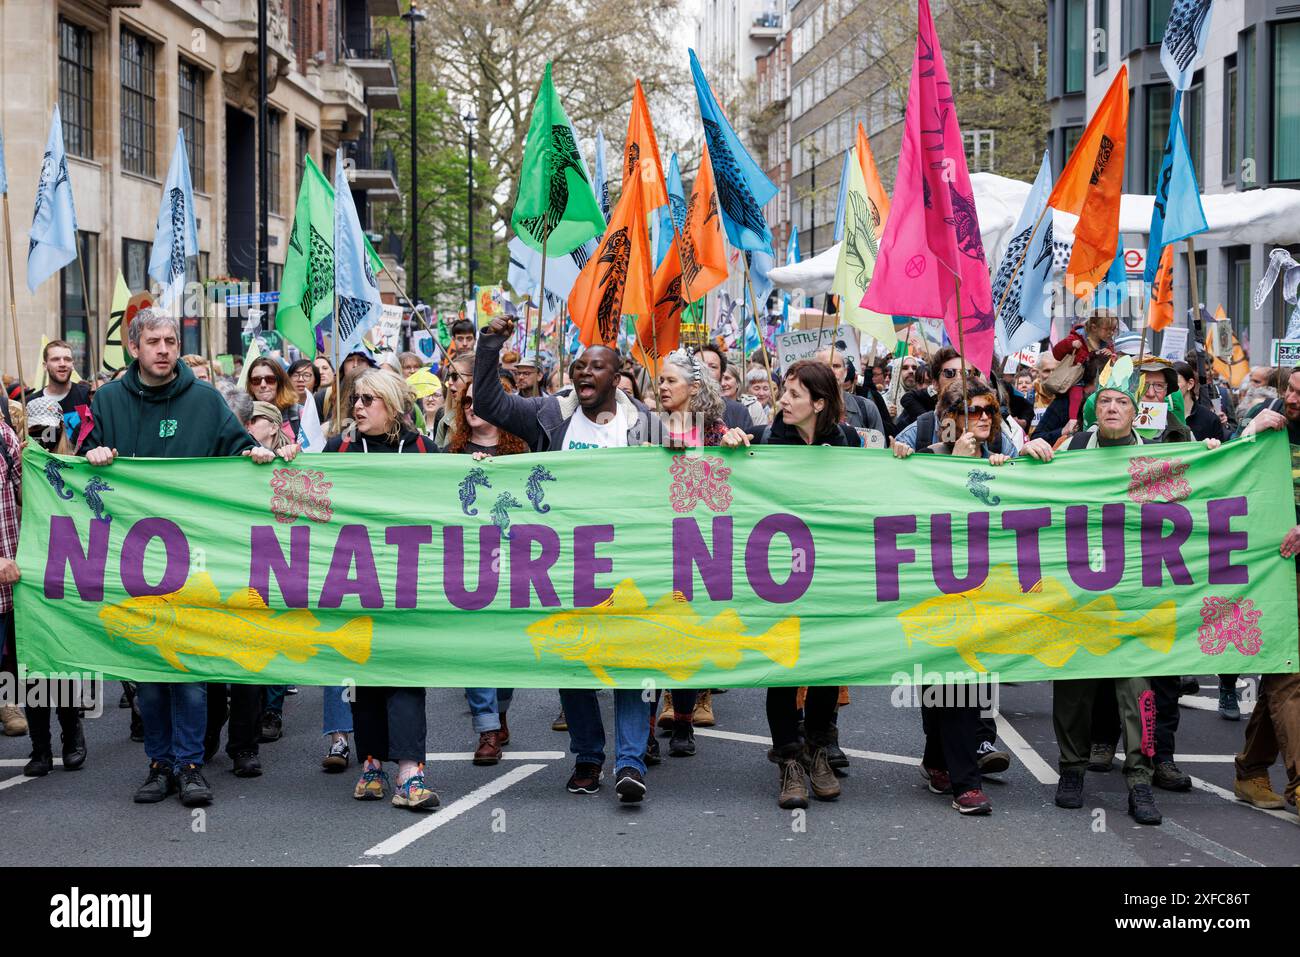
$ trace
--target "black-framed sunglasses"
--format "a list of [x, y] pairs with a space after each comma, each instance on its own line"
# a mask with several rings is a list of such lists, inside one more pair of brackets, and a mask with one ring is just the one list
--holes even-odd
[[975, 418], [986, 417], [992, 420], [995, 414], [995, 409], [991, 406], [982, 404], [974, 406], [967, 406], [963, 411], [967, 418]]
[[[941, 373], [943, 378], [948, 379], [954, 379], [958, 377], [960, 373], [960, 369], [943, 369]], [[965, 369], [966, 378], [971, 379], [978, 377], [978, 370], [971, 368]]]
[[358, 394], [354, 396], [353, 406], [358, 402], [362, 403], [363, 408], [369, 408], [377, 400], [376, 396], [369, 394]]

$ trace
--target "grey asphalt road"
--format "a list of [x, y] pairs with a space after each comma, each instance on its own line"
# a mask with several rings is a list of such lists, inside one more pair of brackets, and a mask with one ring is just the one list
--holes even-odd
[[[570, 796], [563, 787], [571, 768], [567, 735], [549, 730], [559, 700], [553, 691], [520, 690], [511, 711], [511, 759], [483, 769], [467, 760], [476, 742], [461, 691], [441, 688], [428, 692], [430, 778], [444, 805], [435, 814], [419, 815], [383, 803], [352, 800], [355, 766], [342, 776], [322, 773], [321, 689], [307, 688], [286, 703], [284, 739], [262, 746], [264, 777], [237, 780], [224, 753], [207, 768], [216, 803], [198, 814], [170, 799], [161, 805], [137, 806], [130, 798], [147, 771], [142, 746], [128, 740], [128, 712], [116, 709], [116, 685], [103, 716], [88, 723], [89, 760], [81, 772], [56, 771], [44, 779], [21, 779], [27, 740], [0, 737], [0, 866], [38, 865], [619, 865], [1012, 865], [1107, 866], [1293, 865], [1300, 860], [1300, 827], [1294, 810], [1265, 813], [1232, 800], [1232, 756], [1246, 723], [1225, 723], [1215, 711], [1183, 706], [1178, 749], [1199, 787], [1185, 794], [1156, 793], [1166, 821], [1162, 827], [1137, 827], [1128, 816], [1120, 771], [1088, 775], [1084, 810], [1063, 812], [1052, 804], [1055, 757], [1048, 684], [1003, 687], [1004, 740], [1019, 752], [1009, 772], [986, 780], [995, 813], [988, 818], [961, 818], [944, 798], [927, 793], [917, 767], [923, 741], [918, 711], [891, 706], [890, 688], [853, 688], [853, 704], [841, 711], [841, 742], [853, 758], [839, 801], [813, 804], [804, 817], [776, 807], [777, 771], [765, 758], [767, 743], [762, 690], [734, 690], [715, 698], [718, 726], [699, 734], [696, 757], [666, 760], [648, 773], [649, 798], [640, 806], [619, 805], [609, 780], [597, 796]], [[610, 729], [612, 700], [606, 693], [603, 706]], [[1209, 705], [1213, 679], [1205, 679], [1204, 702]], [[1281, 790], [1281, 768], [1273, 768], [1274, 787]]]

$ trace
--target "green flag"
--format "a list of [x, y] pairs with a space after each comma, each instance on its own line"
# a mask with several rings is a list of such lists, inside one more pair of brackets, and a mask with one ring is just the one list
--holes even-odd
[[[334, 189], [309, 154], [305, 159], [304, 170], [287, 251], [276, 312], [276, 329], [311, 359], [316, 355], [316, 327], [332, 315], [334, 307]], [[372, 270], [378, 274], [383, 265], [367, 238], [365, 244]]]
[[526, 245], [540, 251], [545, 240], [549, 258], [566, 254], [604, 231], [605, 222], [575, 141], [573, 131], [552, 83], [551, 66], [548, 62], [534, 105], [527, 137], [517, 196], [511, 220], [513, 229]]
[[437, 337], [440, 345], [445, 352], [450, 349], [452, 341], [451, 336], [446, 323], [445, 315], [440, 314], [438, 318], [437, 329]]

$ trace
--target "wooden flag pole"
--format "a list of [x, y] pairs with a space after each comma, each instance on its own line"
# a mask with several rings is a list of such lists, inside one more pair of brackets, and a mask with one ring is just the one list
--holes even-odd
[[1020, 270], [1027, 257], [1028, 252], [1032, 247], [1033, 241], [1049, 207], [1045, 206], [1034, 226], [1025, 247], [1020, 256], [1006, 285], [994, 311], [995, 323], [1000, 316], [1001, 310]]
[[[27, 392], [22, 365], [18, 322], [16, 310], [14, 272], [12, 252], [12, 239], [9, 197], [6, 191], [3, 198], [4, 221], [8, 284], [8, 299], [14, 342], [16, 365], [20, 398], [25, 414], [27, 401]], [[25, 437], [20, 435], [20, 440]]]
[[1189, 330], [1193, 327], [1193, 316], [1199, 317], [1200, 304], [1199, 299], [1199, 285], [1195, 257], [1194, 238], [1190, 236], [1185, 239], [1189, 273], [1189, 287], [1191, 294], [1191, 304], [1188, 318]]
[[[770, 362], [760, 327], [758, 323], [757, 302], [750, 274], [748, 258], [742, 253], [742, 261], [744, 265], [745, 282], [748, 289], [754, 314], [754, 320], [760, 351], [763, 357], [763, 362], [769, 385], [769, 395], [772, 405], [771, 418], [774, 419], [777, 408], [775, 387], [771, 372]], [[745, 355], [745, 341], [744, 328], [742, 323], [741, 347], [742, 359], [742, 369], [747, 370], [748, 359]]]

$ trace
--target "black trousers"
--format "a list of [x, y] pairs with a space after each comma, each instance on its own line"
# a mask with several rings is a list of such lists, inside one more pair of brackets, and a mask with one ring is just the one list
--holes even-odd
[[[53, 753], [51, 745], [51, 717], [56, 714], [62, 732], [69, 737], [73, 734], [81, 714], [80, 709], [74, 706], [58, 707], [28, 705], [24, 710], [29, 730], [33, 754]], [[55, 692], [58, 700], [71, 700], [68, 696], [70, 682], [65, 681], [54, 683], [29, 680], [27, 684], [27, 701], [33, 700], [35, 688], [39, 685], [46, 685], [45, 692]], [[49, 700], [48, 693], [45, 700]]]
[[[1154, 696], [1156, 708], [1155, 753], [1153, 760], [1155, 764], [1173, 761], [1176, 751], [1176, 734], [1179, 726], [1180, 716], [1178, 703], [1180, 676], [1159, 676], [1148, 679]], [[1113, 745], [1119, 741], [1121, 726], [1113, 682], [1099, 682], [1093, 707], [1092, 730], [1092, 741], [1096, 744]]]
[[257, 685], [209, 683], [207, 698], [208, 713], [205, 742], [209, 750], [219, 747], [222, 729], [228, 718], [229, 730], [226, 752], [232, 757], [243, 750], [257, 754], [259, 750], [258, 744], [263, 688]]
[[352, 704], [354, 736], [358, 758], [372, 758], [382, 761], [415, 761], [424, 763], [427, 737], [424, 688], [397, 687], [356, 687], [356, 699]]
[[926, 739], [923, 761], [927, 768], [947, 771], [951, 780], [954, 796], [982, 787], [982, 779], [978, 769], [976, 754], [981, 732], [980, 708], [976, 706], [953, 707], [928, 705], [924, 702], [925, 688], [922, 693], [922, 724]]
[[[766, 696], [766, 712], [774, 749], [799, 742], [798, 726], [797, 687], [769, 687]], [[839, 688], [835, 686], [808, 687], [804, 708], [805, 731], [809, 743], [815, 747], [828, 743], [830, 728], [839, 696]]]

